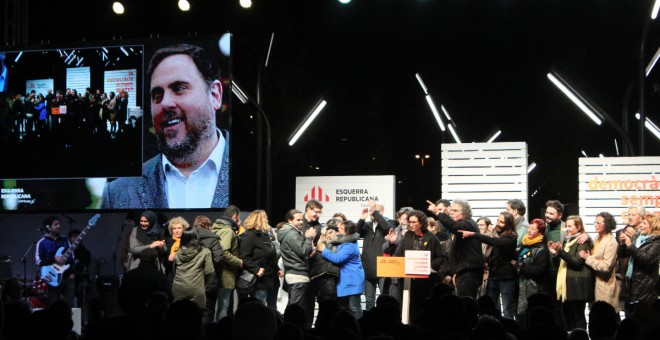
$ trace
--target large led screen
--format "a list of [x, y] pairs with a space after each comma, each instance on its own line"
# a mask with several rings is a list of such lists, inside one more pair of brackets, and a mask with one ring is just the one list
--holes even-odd
[[67, 48], [6, 50], [2, 52], [4, 90], [1, 94], [0, 151], [6, 160], [0, 170], [1, 210], [26, 211], [98, 209], [199, 209], [225, 207], [229, 202], [229, 148], [230, 144], [229, 75], [229, 40], [219, 37], [160, 39], [120, 45], [114, 44]]

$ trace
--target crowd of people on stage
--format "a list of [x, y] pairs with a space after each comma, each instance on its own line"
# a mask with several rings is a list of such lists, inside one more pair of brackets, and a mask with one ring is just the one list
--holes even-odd
[[[547, 201], [543, 218], [526, 219], [527, 208], [521, 200], [511, 199], [497, 217], [475, 217], [467, 200], [428, 202], [427, 212], [406, 207], [399, 209], [394, 220], [384, 217], [385, 206], [372, 200], [353, 221], [338, 211], [325, 223], [320, 223], [324, 205], [315, 200], [308, 201], [303, 211], [292, 209], [284, 215], [284, 221], [272, 227], [265, 210], [254, 210], [242, 222], [238, 208], [230, 205], [216, 221], [200, 215], [191, 223], [179, 216], [162, 222], [153, 211], [143, 211], [125, 242], [122, 260], [127, 269], [116, 297], [123, 314], [111, 317], [91, 308], [83, 339], [140, 338], [151, 339], [409, 339], [413, 338], [472, 339], [657, 339], [660, 335], [659, 269], [660, 253], [660, 215], [647, 212], [643, 206], [630, 206], [624, 218], [628, 225], [616, 231], [617, 222], [610, 212], [598, 212], [593, 223], [594, 234], [587, 234], [582, 216], [565, 216], [564, 204], [556, 200]], [[53, 321], [66, 319], [67, 305], [57, 298], [68, 300], [66, 276], [61, 288], [53, 290], [50, 307], [29, 314], [17, 294], [3, 296], [6, 340], [42, 334], [47, 328], [54, 339], [76, 339], [70, 329]], [[431, 276], [412, 278], [408, 286], [403, 279], [377, 276], [378, 256], [403, 257], [408, 249], [430, 251]], [[59, 235], [54, 221], [48, 221], [48, 233], [37, 245], [37, 262], [40, 266], [73, 261], [53, 253], [68, 242]], [[288, 292], [287, 309], [277, 310], [280, 290]], [[409, 323], [402, 323], [402, 306], [409, 304]], [[45, 327], [22, 327], [32, 322]], [[589, 320], [584, 316], [587, 303]]]
[[113, 137], [122, 132], [131, 123], [128, 119], [128, 93], [123, 89], [107, 93], [99, 89], [87, 88], [83, 94], [74, 89], [69, 88], [64, 91], [47, 89], [46, 94], [37, 93], [34, 89], [24, 95], [20, 93], [9, 94], [0, 104], [0, 114], [3, 131], [3, 135], [15, 136], [21, 139], [25, 137], [38, 136], [57, 129], [80, 130], [95, 134], [108, 134]]

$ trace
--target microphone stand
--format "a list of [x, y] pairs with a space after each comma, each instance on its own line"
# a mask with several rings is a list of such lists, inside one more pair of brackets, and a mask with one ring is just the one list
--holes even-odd
[[74, 219], [69, 216], [65, 214], [62, 214], [62, 216], [63, 216], [67, 219], [69, 224], [69, 228], [67, 232], [70, 232], [72, 229], [72, 225], [75, 223], [77, 223]]
[[33, 241], [28, 248], [23, 256], [20, 261], [23, 265], [24, 283], [23, 287], [24, 289], [23, 293], [25, 301], [27, 302], [28, 295], [27, 282], [27, 257], [28, 255], [36, 244], [36, 241]]
[[117, 251], [119, 246], [122, 239], [124, 229], [127, 223], [125, 221], [118, 230], [116, 242], [113, 254], [112, 255], [113, 273], [114, 277], [117, 277], [117, 266], [116, 268], [117, 260]]

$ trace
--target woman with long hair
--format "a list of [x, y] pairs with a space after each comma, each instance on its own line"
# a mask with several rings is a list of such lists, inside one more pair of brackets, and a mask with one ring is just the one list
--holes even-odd
[[519, 291], [518, 298], [517, 316], [516, 319], [520, 321], [522, 325], [525, 325], [528, 304], [527, 299], [531, 296], [538, 293], [548, 293], [547, 273], [550, 267], [550, 261], [547, 247], [544, 241], [544, 236], [546, 228], [546, 224], [544, 220], [537, 218], [530, 222], [527, 233], [523, 238], [521, 243], [517, 251], [517, 259], [510, 262], [517, 268], [518, 276], [518, 287]]
[[492, 250], [487, 259], [489, 274], [486, 293], [496, 304], [500, 301], [500, 294], [502, 299], [502, 312], [504, 317], [513, 319], [516, 311], [517, 273], [516, 268], [512, 263], [516, 258], [516, 251], [517, 237], [513, 214], [504, 211], [499, 214], [494, 235], [481, 234], [471, 231], [459, 230], [463, 238], [474, 237], [483, 243], [492, 246]]
[[206, 301], [205, 286], [212, 278], [214, 274], [214, 269], [211, 252], [210, 250], [202, 246], [199, 237], [198, 232], [196, 228], [187, 228], [181, 235], [180, 247], [174, 258], [174, 278], [172, 286], [172, 292], [175, 300], [189, 300], [195, 303], [199, 307], [200, 311], [204, 311], [206, 307]]
[[277, 262], [277, 252], [275, 247], [268, 234], [264, 231], [269, 229], [267, 215], [263, 210], [255, 210], [247, 217], [243, 223], [245, 229], [239, 247], [239, 256], [243, 261], [243, 269], [258, 277], [253, 291], [249, 292], [239, 292], [239, 299], [244, 299], [248, 297], [253, 297], [267, 305], [267, 290], [275, 286], [280, 271]]
[[568, 217], [566, 221], [566, 243], [562, 246], [561, 242], [548, 241], [548, 248], [552, 256], [557, 256], [561, 259], [557, 273], [556, 290], [557, 300], [561, 301], [561, 313], [564, 320], [565, 330], [571, 331], [577, 328], [586, 329], [587, 325], [584, 311], [587, 302], [592, 302], [594, 299], [594, 280], [591, 269], [585, 265], [585, 260], [579, 255], [581, 251], [591, 253], [592, 244], [590, 239], [586, 242], [580, 245], [577, 241], [577, 237], [585, 233], [584, 225], [580, 216], [574, 215]]
[[624, 253], [629, 259], [628, 271], [624, 273], [630, 281], [629, 301], [634, 304], [642, 302], [648, 303], [652, 303], [658, 299], [658, 294], [656, 288], [659, 277], [658, 272], [660, 256], [660, 217], [653, 214], [646, 214], [641, 222], [639, 229], [639, 234], [632, 238], [625, 232], [620, 234], [621, 243], [618, 247], [623, 248], [619, 253]]
[[595, 300], [607, 302], [614, 307], [617, 312], [621, 310], [621, 306], [619, 298], [620, 287], [619, 280], [616, 279], [615, 270], [617, 259], [617, 250], [618, 244], [612, 232], [616, 227], [616, 222], [613, 216], [607, 212], [601, 212], [596, 217], [594, 223], [594, 229], [598, 233], [598, 237], [594, 243], [594, 247], [591, 254], [585, 251], [580, 251], [579, 255], [585, 260], [586, 265], [593, 269], [595, 280]]

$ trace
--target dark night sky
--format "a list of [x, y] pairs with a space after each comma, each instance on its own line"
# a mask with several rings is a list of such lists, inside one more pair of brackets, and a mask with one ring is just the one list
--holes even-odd
[[[335, 0], [291, 1], [255, 1], [252, 10], [240, 9], [238, 0], [192, 1], [190, 13], [179, 13], [174, 0], [146, 0], [126, 3], [127, 13], [121, 17], [111, 14], [110, 1], [67, 1], [58, 8], [44, 7], [39, 1], [30, 2], [30, 43], [44, 42], [54, 47], [59, 43], [149, 38], [150, 34], [163, 36], [233, 32], [233, 77], [254, 96], [257, 73], [272, 31], [276, 33], [270, 63], [262, 75], [262, 104], [272, 124], [274, 196], [273, 212], [278, 216], [293, 205], [295, 176], [393, 174], [397, 176], [397, 205], [423, 206], [425, 200], [440, 197], [440, 143], [453, 141], [448, 132], [442, 133], [435, 122], [414, 75], [420, 73], [437, 105], [444, 104], [456, 122], [458, 133], [464, 142], [482, 141], [497, 125], [503, 132], [497, 141], [526, 141], [529, 148], [529, 161], [539, 165], [530, 176], [530, 194], [540, 187], [538, 195], [530, 199], [530, 212], [536, 212], [545, 200], [556, 197], [565, 202], [577, 202], [577, 160], [583, 148], [590, 156], [616, 156], [613, 139], [622, 140], [610, 126], [596, 126], [545, 78], [551, 66], [557, 67], [617, 121], [621, 122], [625, 89], [637, 73], [637, 53], [643, 23], [652, 1], [590, 0], [487, 0], [354, 0], [346, 6]], [[242, 149], [234, 149], [235, 166], [249, 164], [235, 178], [232, 201], [246, 210], [260, 206], [255, 200], [254, 164], [254, 121], [246, 118], [253, 111], [234, 100], [234, 141], [241, 140]], [[320, 96], [329, 101], [326, 109], [294, 147], [286, 145], [289, 135]], [[647, 115], [660, 124], [660, 72], [657, 68], [647, 82]], [[649, 26], [647, 61], [660, 44], [660, 18]], [[660, 141], [647, 133], [646, 155], [660, 155]], [[638, 152], [637, 122], [629, 118], [634, 151]], [[414, 158], [416, 152], [431, 155], [423, 169]], [[630, 110], [636, 112], [637, 89], [633, 89]]]

